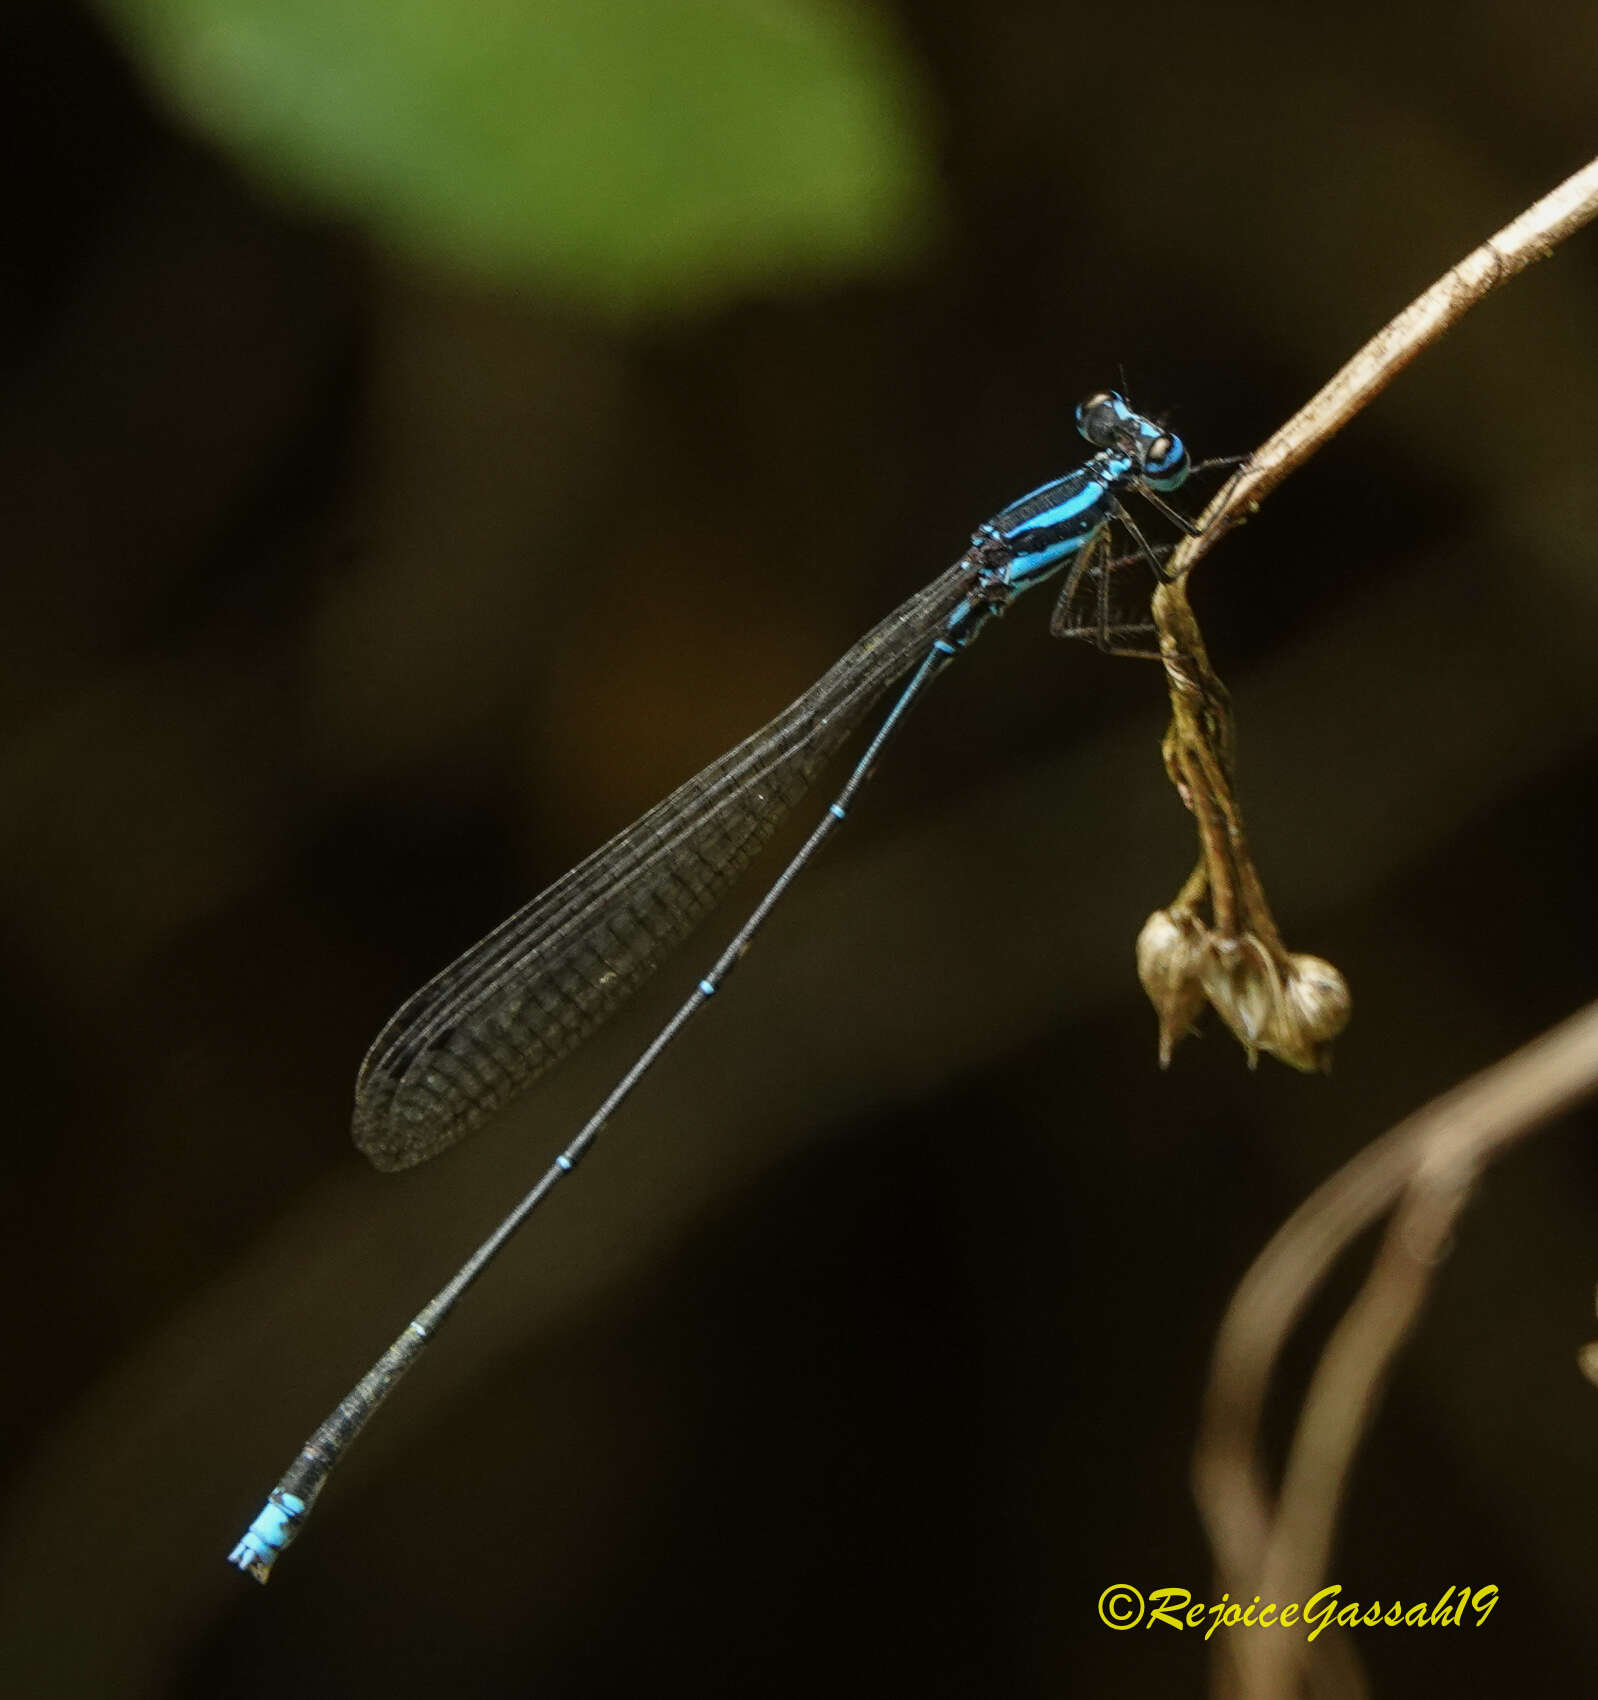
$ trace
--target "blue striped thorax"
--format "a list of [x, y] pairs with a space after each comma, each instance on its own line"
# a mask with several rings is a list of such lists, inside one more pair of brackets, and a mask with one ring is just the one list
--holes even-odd
[[1077, 409], [1077, 430], [1098, 451], [1083, 466], [1026, 494], [979, 527], [973, 536], [974, 553], [984, 570], [973, 593], [951, 613], [942, 646], [951, 652], [968, 644], [992, 614], [1022, 592], [1064, 570], [1094, 543], [1118, 511], [1116, 492], [1121, 489], [1175, 490], [1187, 479], [1191, 464], [1181, 439], [1132, 409], [1118, 393], [1106, 392], [1091, 397]]

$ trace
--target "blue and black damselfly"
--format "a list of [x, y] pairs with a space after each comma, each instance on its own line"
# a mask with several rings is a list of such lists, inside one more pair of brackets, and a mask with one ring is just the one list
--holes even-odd
[[1194, 528], [1162, 500], [1194, 471], [1181, 440], [1110, 392], [1092, 397], [1077, 410], [1078, 429], [1096, 452], [1081, 467], [1019, 499], [977, 529], [962, 558], [860, 640], [827, 674], [765, 727], [710, 765], [509, 919], [410, 998], [384, 1027], [362, 1064], [356, 1091], [354, 1140], [379, 1169], [398, 1170], [426, 1160], [456, 1142], [581, 1043], [632, 994], [717, 902], [890, 685], [911, 675], [837, 797], [705, 976], [547, 1171], [309, 1439], [229, 1558], [262, 1582], [305, 1518], [334, 1465], [466, 1290], [530, 1214], [587, 1152], [622, 1101], [725, 979], [792, 882], [841, 823], [886, 745], [928, 686], [1017, 596], [1043, 581], [1066, 574], [1050, 626], [1057, 635], [1089, 636], [1106, 649], [1135, 654], [1136, 627], [1112, 615], [1111, 572], [1132, 562], [1110, 558], [1111, 523], [1122, 523], [1156, 575], [1160, 560], [1121, 506], [1121, 493], [1136, 493], [1186, 532]]

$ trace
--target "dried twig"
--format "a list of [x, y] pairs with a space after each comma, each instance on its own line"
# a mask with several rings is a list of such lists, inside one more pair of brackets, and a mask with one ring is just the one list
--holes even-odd
[[1172, 706], [1172, 720], [1162, 745], [1166, 771], [1195, 821], [1199, 843], [1199, 862], [1172, 904], [1150, 916], [1138, 939], [1139, 975], [1160, 1017], [1160, 1065], [1165, 1066], [1205, 1001], [1217, 1010], [1253, 1060], [1261, 1049], [1306, 1072], [1329, 1067], [1330, 1043], [1348, 1020], [1351, 999], [1339, 970], [1322, 958], [1289, 951], [1281, 939], [1249, 852], [1234, 773], [1232, 718], [1228, 693], [1212, 666], [1182, 581], [1159, 584], [1151, 604]]
[[[1481, 1168], [1510, 1145], [1598, 1087], [1598, 1004], [1400, 1124], [1331, 1177], [1280, 1229], [1239, 1285], [1218, 1337], [1195, 1463], [1195, 1488], [1224, 1584], [1239, 1598], [1303, 1599], [1323, 1577], [1354, 1452], [1368, 1424], [1388, 1368], [1412, 1328]], [[1210, 894], [1216, 930], [1240, 935], [1239, 913], [1257, 896], [1259, 936], [1281, 948], [1248, 867], [1240, 813], [1232, 797], [1226, 695], [1210, 672], [1186, 600], [1185, 579], [1209, 549], [1469, 308], [1598, 214], [1598, 161], [1592, 162], [1475, 250], [1386, 326], [1297, 414], [1269, 439], [1201, 516], [1202, 532], [1177, 548], [1155, 606], [1174, 706], [1166, 763], [1198, 823], [1203, 861], [1177, 904]], [[1273, 1495], [1259, 1442], [1265, 1390], [1290, 1332], [1335, 1261], [1357, 1235], [1391, 1210], [1392, 1219], [1363, 1286], [1330, 1337], [1302, 1407], [1279, 1498]], [[1321, 1691], [1350, 1695], [1364, 1691], [1353, 1656], [1327, 1640], [1319, 1673], [1305, 1665], [1306, 1646], [1289, 1634], [1256, 1633], [1227, 1644], [1217, 1682], [1248, 1700], [1282, 1700], [1319, 1674]], [[1162, 1044], [1181, 1010], [1162, 1013]], [[1218, 890], [1217, 867], [1234, 889]]]
[[1537, 202], [1462, 260], [1378, 332], [1318, 393], [1249, 458], [1240, 476], [1221, 490], [1200, 518], [1201, 534], [1181, 542], [1168, 564], [1169, 575], [1182, 581], [1223, 535], [1250, 515], [1283, 480], [1384, 389], [1401, 370], [1495, 288], [1554, 251], [1561, 241], [1598, 215], [1598, 160], [1594, 160]]
[[1172, 704], [1172, 722], [1163, 748], [1167, 770], [1198, 828], [1199, 864], [1172, 904], [1152, 914], [1138, 940], [1139, 975], [1159, 1015], [1162, 1067], [1206, 1002], [1215, 1008], [1253, 1059], [1261, 1049], [1304, 1071], [1329, 1066], [1331, 1042], [1348, 1020], [1351, 999], [1340, 972], [1322, 958], [1288, 951], [1277, 930], [1248, 851], [1232, 765], [1231, 714], [1226, 690], [1211, 666], [1185, 590], [1188, 577], [1203, 555], [1232, 527], [1243, 521], [1284, 478], [1381, 391], [1404, 366], [1494, 288], [1552, 249], [1598, 212], [1598, 161], [1594, 161], [1471, 253], [1370, 340], [1318, 394], [1262, 446], [1216, 496], [1199, 520], [1199, 533], [1182, 541], [1151, 604]]

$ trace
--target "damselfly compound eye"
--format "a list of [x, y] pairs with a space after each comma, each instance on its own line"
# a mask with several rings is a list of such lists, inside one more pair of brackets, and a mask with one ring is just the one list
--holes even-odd
[[1189, 470], [1187, 451], [1181, 439], [1163, 431], [1146, 442], [1142, 460], [1142, 476], [1148, 484], [1157, 489], [1166, 490], [1178, 488], [1185, 480]]
[[1080, 434], [1097, 448], [1105, 448], [1112, 444], [1125, 416], [1126, 406], [1121, 397], [1113, 392], [1101, 392], [1084, 401], [1077, 410], [1077, 423]]

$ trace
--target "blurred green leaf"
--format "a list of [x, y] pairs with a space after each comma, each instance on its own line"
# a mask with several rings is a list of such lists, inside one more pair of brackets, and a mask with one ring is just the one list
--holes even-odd
[[627, 313], [712, 304], [756, 289], [878, 269], [902, 260], [926, 233], [931, 203], [913, 71], [877, 16], [848, 0], [100, 0], [112, 23], [187, 116], [271, 184], [357, 218], [383, 238], [447, 263]]

